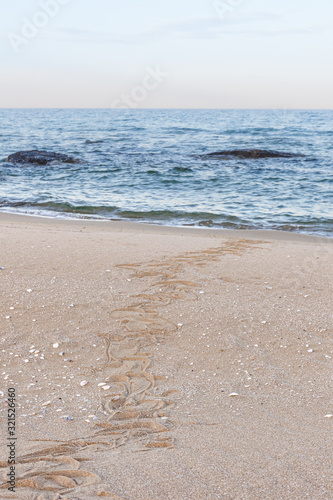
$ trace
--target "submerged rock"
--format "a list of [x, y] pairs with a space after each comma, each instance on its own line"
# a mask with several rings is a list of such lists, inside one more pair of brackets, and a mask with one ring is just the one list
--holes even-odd
[[257, 149], [250, 149], [248, 150], [225, 150], [225, 151], [209, 153], [201, 156], [204, 157], [223, 158], [234, 157], [242, 159], [249, 159], [272, 158], [291, 158], [303, 156], [303, 155], [298, 154], [273, 151]]
[[50, 164], [54, 162], [67, 163], [73, 164], [74, 163], [79, 163], [79, 160], [73, 158], [69, 156], [63, 154], [36, 150], [26, 151], [18, 152], [7, 157], [7, 162], [25, 164], [46, 165]]

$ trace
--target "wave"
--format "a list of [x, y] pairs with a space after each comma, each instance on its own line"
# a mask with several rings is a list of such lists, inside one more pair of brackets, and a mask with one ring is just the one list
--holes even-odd
[[193, 172], [192, 168], [188, 167], [184, 167], [176, 166], [178, 167], [173, 167], [172, 170], [176, 172], [182, 173], [185, 172], [185, 173], [187, 172], [189, 173]]
[[63, 213], [89, 215], [93, 216], [97, 215], [100, 217], [113, 217], [146, 220], [157, 220], [162, 221], [171, 220], [196, 221], [197, 223], [212, 220], [223, 219], [234, 222], [244, 222], [236, 216], [224, 215], [208, 212], [192, 211], [194, 212], [175, 210], [158, 210], [136, 211], [115, 206], [108, 206], [104, 205], [100, 206], [76, 205], [66, 202], [45, 201], [45, 202], [17, 200], [18, 201], [3, 200], [0, 204], [1, 209], [20, 208], [24, 208], [32, 210], [49, 210], [54, 212]]
[[207, 132], [207, 129], [188, 127], [184, 127], [170, 126], [168, 127], [163, 127], [163, 129], [167, 132], [175, 132], [178, 134], [185, 134], [189, 132], [193, 132], [198, 133]]
[[98, 140], [91, 140], [87, 139], [85, 142], [85, 144], [89, 145], [92, 144], [96, 144], [103, 143], [104, 141], [104, 139]]
[[255, 134], [271, 132], [280, 132], [280, 128], [278, 127], [249, 127], [243, 128], [239, 128], [227, 129], [223, 131], [222, 129], [221, 133], [224, 134], [232, 135], [247, 134]]
[[159, 171], [150, 169], [151, 170], [147, 170], [146, 173], [149, 175], [153, 175], [160, 176], [162, 175]]
[[237, 216], [224, 213], [216, 213], [196, 211], [191, 212], [179, 210], [152, 210], [140, 211], [128, 210], [115, 206], [101, 206], [73, 205], [69, 203], [54, 202], [4, 201], [0, 203], [0, 212], [19, 213], [29, 215], [34, 215], [81, 219], [125, 220], [166, 225], [223, 229], [276, 230], [313, 234], [332, 237], [333, 231], [333, 218], [325, 218], [302, 219], [289, 215], [283, 223], [272, 220], [245, 219]]

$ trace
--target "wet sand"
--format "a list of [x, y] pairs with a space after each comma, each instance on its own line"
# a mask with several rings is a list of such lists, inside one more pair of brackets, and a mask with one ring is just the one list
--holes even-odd
[[[333, 499], [331, 463], [332, 437], [332, 324], [333, 240], [281, 232], [247, 231], [220, 231], [185, 228], [173, 228], [121, 222], [71, 221], [0, 214], [1, 342], [1, 481], [0, 498], [35, 499], [90, 499], [105, 497], [127, 500], [180, 499]], [[16, 390], [16, 493], [8, 492], [7, 400], [8, 387]]]

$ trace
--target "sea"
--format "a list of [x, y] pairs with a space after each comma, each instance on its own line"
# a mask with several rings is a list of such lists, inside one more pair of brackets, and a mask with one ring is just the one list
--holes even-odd
[[[173, 226], [194, 226], [203, 228], [281, 230], [333, 237], [333, 111], [255, 110], [154, 110], [132, 109], [1, 109], [0, 114], [0, 211], [5, 212], [56, 218], [127, 220]], [[13, 164], [5, 160], [14, 152], [36, 149], [67, 154], [81, 161], [75, 164], [55, 163], [45, 166]], [[237, 157], [217, 158], [206, 155], [220, 150], [263, 149], [301, 155], [289, 158], [242, 159]]]

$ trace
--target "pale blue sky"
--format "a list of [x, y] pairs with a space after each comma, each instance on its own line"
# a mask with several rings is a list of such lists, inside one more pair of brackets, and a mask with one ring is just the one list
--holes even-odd
[[[121, 3], [117, 0], [16, 0], [2, 3], [0, 23], [1, 77], [0, 84], [0, 107], [104, 107], [195, 108], [333, 108], [333, 75], [332, 60], [333, 38], [333, 0], [281, 0], [277, 1], [255, 0], [128, 0]], [[40, 7], [43, 2], [52, 4], [58, 12], [51, 16]], [[32, 23], [32, 37], [27, 39], [26, 18]], [[152, 76], [159, 67], [163, 74], [158, 77]]]

